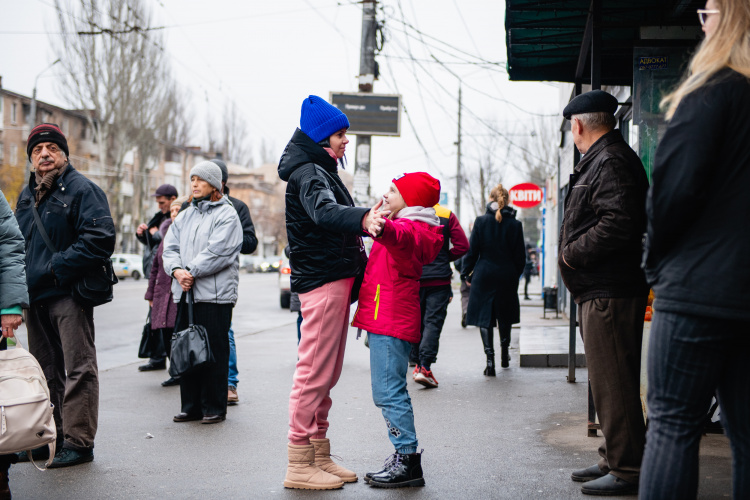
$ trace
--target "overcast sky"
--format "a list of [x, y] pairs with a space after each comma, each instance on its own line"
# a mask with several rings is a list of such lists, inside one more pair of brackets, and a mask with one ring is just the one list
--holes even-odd
[[[452, 201], [455, 188], [458, 77], [463, 81], [462, 149], [464, 170], [470, 173], [494, 128], [516, 142], [533, 131], [536, 115], [557, 113], [558, 91], [554, 84], [509, 82], [505, 68], [504, 2], [493, 0], [386, 0], [379, 2], [378, 18], [385, 21], [385, 45], [378, 57], [381, 79], [375, 82], [375, 93], [400, 93], [413, 123], [403, 114], [400, 138], [372, 137], [372, 192], [383, 193], [396, 173], [425, 170], [439, 178]], [[261, 139], [273, 143], [277, 158], [298, 125], [301, 101], [311, 93], [327, 98], [330, 91], [357, 92], [362, 15], [362, 5], [349, 0], [278, 0], [273, 2], [253, 0], [147, 0], [153, 10], [155, 24], [165, 26], [166, 47], [177, 78], [192, 91], [192, 105], [196, 110], [195, 143], [202, 146], [205, 108], [213, 109], [217, 118], [227, 101], [241, 110], [248, 122], [251, 142], [257, 150]], [[54, 60], [49, 33], [56, 30], [53, 0], [0, 0], [0, 72], [3, 88], [31, 96], [35, 77]], [[38, 99], [67, 107], [55, 86], [55, 67], [38, 79]], [[505, 156], [509, 144], [502, 139], [495, 161], [510, 164], [503, 179], [495, 179], [509, 185], [523, 181]], [[354, 139], [348, 149], [349, 170], [354, 171]], [[472, 217], [465, 199], [463, 222]], [[433, 59], [443, 62], [456, 77]]]

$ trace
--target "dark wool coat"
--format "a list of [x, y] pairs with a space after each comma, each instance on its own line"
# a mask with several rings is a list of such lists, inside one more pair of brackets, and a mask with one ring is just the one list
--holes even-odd
[[161, 238], [161, 242], [155, 251], [149, 278], [149, 283], [145, 299], [153, 301], [151, 313], [151, 328], [155, 329], [162, 328], [174, 328], [177, 311], [177, 305], [173, 300], [171, 289], [172, 278], [166, 274], [163, 268], [163, 257], [164, 244], [163, 240], [173, 219], [167, 218], [160, 227], [159, 231]]
[[356, 276], [366, 264], [360, 253], [362, 229], [360, 224], [368, 209], [354, 206], [353, 200], [338, 173], [337, 162], [318, 144], [297, 128], [281, 157], [278, 168], [279, 178], [288, 183], [285, 195], [287, 236], [290, 248], [291, 288], [293, 292], [304, 293], [330, 282]]
[[31, 303], [55, 297], [71, 295], [71, 283], [77, 280], [88, 270], [101, 264], [102, 260], [109, 259], [114, 250], [116, 234], [106, 195], [101, 189], [69, 164], [39, 205], [38, 210], [42, 223], [56, 251], [50, 251], [38, 231], [32, 211], [35, 207], [36, 180], [33, 171], [17, 202], [16, 219], [26, 242], [26, 269], [28, 288]]
[[750, 248], [750, 204], [747, 200], [747, 191], [750, 184], [750, 123], [747, 118], [750, 107], [750, 80], [732, 70], [724, 70], [708, 84], [686, 96], [680, 103], [657, 149], [651, 187], [647, 201], [648, 231], [645, 256], [646, 273], [655, 293], [654, 309], [709, 317], [750, 320], [750, 260], [747, 253]]
[[487, 328], [495, 326], [493, 319], [505, 324], [520, 323], [520, 307], [518, 295], [519, 280], [524, 270], [526, 255], [521, 221], [515, 219], [516, 210], [510, 207], [505, 207], [501, 210], [502, 220], [499, 224], [495, 218], [495, 212], [488, 203], [486, 214], [476, 218], [470, 238], [470, 250], [463, 259], [461, 276], [471, 283], [469, 303], [466, 320], [467, 324]]

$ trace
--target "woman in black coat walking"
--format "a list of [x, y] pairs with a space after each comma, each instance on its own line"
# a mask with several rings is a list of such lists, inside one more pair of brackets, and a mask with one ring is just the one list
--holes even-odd
[[495, 376], [495, 368], [493, 338], [493, 327], [497, 323], [500, 332], [501, 346], [501, 367], [508, 368], [510, 357], [508, 351], [510, 343], [512, 325], [520, 322], [520, 306], [518, 296], [519, 279], [523, 272], [526, 260], [522, 224], [515, 218], [516, 210], [508, 206], [509, 196], [508, 191], [499, 183], [490, 193], [490, 202], [487, 206], [487, 212], [476, 219], [470, 239], [470, 249], [464, 259], [462, 276], [470, 285], [470, 295], [466, 321], [468, 325], [479, 326], [487, 360], [484, 375]]

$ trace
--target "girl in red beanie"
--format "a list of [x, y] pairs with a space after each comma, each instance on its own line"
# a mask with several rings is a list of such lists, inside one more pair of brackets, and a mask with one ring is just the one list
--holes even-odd
[[358, 306], [353, 325], [367, 331], [370, 351], [371, 381], [374, 402], [382, 411], [395, 452], [386, 462], [382, 470], [366, 474], [365, 480], [372, 486], [387, 487], [424, 486], [424, 482], [411, 402], [407, 389], [406, 375], [412, 343], [420, 341], [420, 306], [419, 295], [422, 267], [435, 259], [443, 244], [442, 227], [433, 207], [439, 200], [440, 182], [422, 171], [403, 175], [396, 178], [383, 198], [381, 210], [390, 210], [389, 218], [374, 222], [369, 229], [370, 234], [376, 235], [360, 292]]

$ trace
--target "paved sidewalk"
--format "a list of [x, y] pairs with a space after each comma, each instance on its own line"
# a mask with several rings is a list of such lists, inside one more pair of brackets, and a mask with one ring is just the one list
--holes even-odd
[[[94, 462], [71, 468], [38, 472], [28, 463], [11, 467], [13, 499], [218, 499], [222, 498], [283, 499], [473, 499], [518, 498], [581, 499], [580, 485], [569, 480], [571, 470], [596, 463], [600, 438], [586, 438], [587, 370], [577, 369], [577, 383], [566, 382], [567, 368], [520, 368], [518, 352], [519, 329], [513, 329], [511, 369], [499, 370], [496, 378], [483, 377], [484, 359], [478, 328], [460, 326], [460, 300], [457, 292], [442, 335], [439, 361], [432, 368], [441, 386], [429, 390], [409, 381], [426, 480], [424, 489], [379, 490], [358, 482], [327, 493], [283, 489], [286, 460], [287, 404], [296, 357], [295, 315], [290, 314], [288, 325], [243, 336], [250, 326], [235, 321], [240, 372], [240, 405], [230, 408], [226, 423], [208, 426], [197, 423], [173, 423], [171, 417], [179, 411], [179, 387], [161, 388], [166, 372], [137, 373], [137, 362], [102, 372], [100, 422]], [[333, 453], [342, 457], [342, 463], [360, 474], [377, 469], [392, 451], [384, 422], [371, 400], [368, 351], [351, 328], [341, 382], [334, 390], [330, 435]], [[700, 498], [731, 497], [731, 461], [725, 436], [708, 436], [703, 439]], [[541, 308], [524, 304], [520, 331], [538, 324]]]

